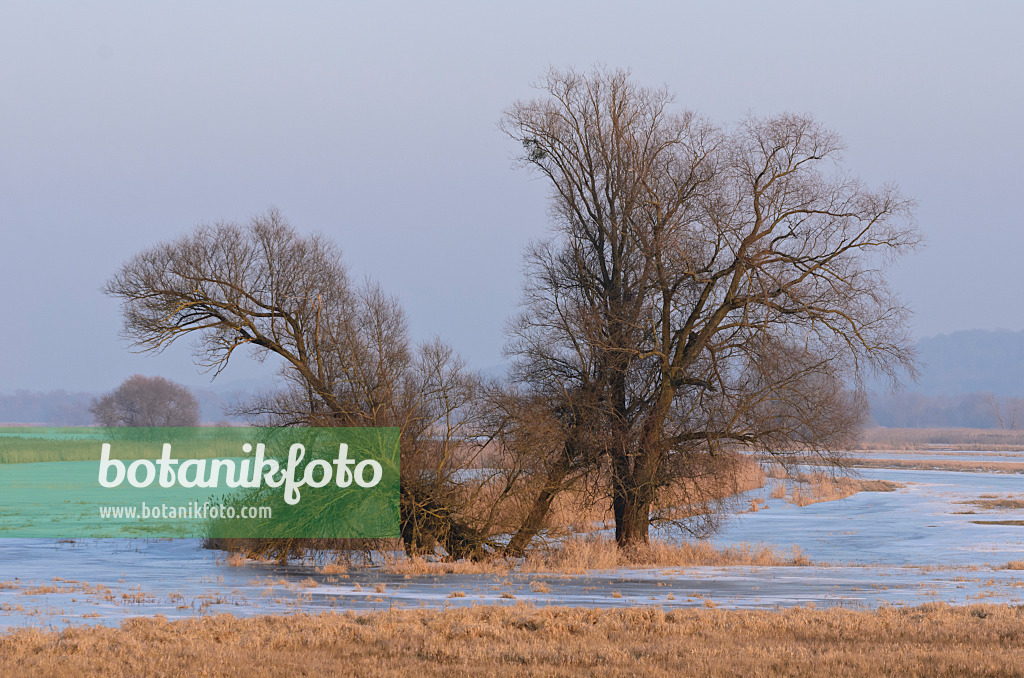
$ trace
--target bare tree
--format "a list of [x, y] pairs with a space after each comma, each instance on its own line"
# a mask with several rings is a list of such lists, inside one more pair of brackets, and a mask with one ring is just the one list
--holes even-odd
[[856, 425], [864, 399], [844, 396], [847, 381], [856, 388], [869, 371], [895, 380], [914, 360], [906, 325], [908, 311], [888, 289], [882, 272], [889, 259], [916, 246], [919, 238], [911, 219], [912, 203], [891, 186], [871, 191], [841, 170], [841, 139], [806, 116], [790, 115], [748, 119], [729, 131], [688, 112], [673, 112], [668, 90], [640, 87], [623, 71], [596, 70], [588, 73], [550, 71], [540, 85], [542, 98], [515, 103], [502, 117], [501, 129], [523, 146], [522, 164], [538, 172], [551, 186], [552, 237], [530, 248], [523, 309], [514, 323], [509, 350], [514, 359], [514, 378], [533, 393], [570, 409], [582, 397], [587, 414], [575, 421], [589, 429], [585, 452], [564, 448], [563, 457], [606, 460], [618, 543], [624, 546], [647, 542], [651, 510], [659, 495], [725, 447], [738, 445], [769, 452], [835, 450]]
[[982, 399], [990, 409], [993, 416], [998, 424], [1000, 429], [1005, 430], [1006, 428], [1006, 422], [1004, 419], [1002, 412], [1003, 409], [998, 397], [992, 392], [986, 392], [981, 394]]
[[194, 427], [199, 425], [199, 402], [187, 387], [158, 376], [152, 377], [134, 375], [123, 382], [118, 388], [103, 396], [93, 400], [90, 410], [97, 424], [108, 427]]
[[1001, 430], [1016, 430], [1024, 414], [1024, 398], [1016, 397], [1005, 397], [1001, 398], [990, 392], [979, 394], [989, 408], [996, 422]]
[[255, 423], [276, 425], [398, 427], [401, 432], [401, 531], [409, 552], [431, 551], [440, 544], [452, 558], [481, 557], [487, 536], [462, 519], [467, 479], [459, 473], [478, 451], [467, 423], [472, 416], [477, 380], [453, 351], [440, 341], [411, 347], [404, 314], [398, 302], [371, 283], [352, 285], [335, 246], [320, 236], [302, 237], [273, 209], [244, 225], [225, 223], [200, 227], [180, 239], [154, 247], [131, 258], [105, 286], [105, 292], [122, 300], [126, 335], [143, 351], [160, 351], [184, 335], [193, 338], [198, 362], [219, 374], [239, 348], [250, 347], [259, 361], [273, 354], [282, 360], [281, 387], [242, 404], [235, 410]]

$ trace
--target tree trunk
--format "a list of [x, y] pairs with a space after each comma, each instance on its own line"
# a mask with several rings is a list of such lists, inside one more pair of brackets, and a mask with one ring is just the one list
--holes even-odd
[[626, 548], [649, 544], [649, 521], [651, 501], [640, 488], [632, 487], [624, 487], [613, 496], [613, 509], [615, 520], [615, 538], [619, 548]]
[[564, 459], [550, 469], [544, 485], [522, 525], [513, 536], [506, 548], [507, 555], [518, 557], [523, 555], [526, 548], [540, 530], [549, 512], [551, 504], [554, 498], [561, 490], [569, 469], [568, 459]]
[[632, 454], [620, 454], [613, 462], [613, 509], [616, 525], [616, 541], [620, 549], [647, 545], [649, 541], [650, 510], [653, 503], [655, 482], [661, 463], [661, 455], [656, 453], [657, 446], [642, 446]]

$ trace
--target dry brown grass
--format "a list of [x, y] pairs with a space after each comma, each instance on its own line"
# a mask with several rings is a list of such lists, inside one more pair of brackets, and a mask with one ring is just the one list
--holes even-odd
[[577, 537], [568, 539], [553, 548], [532, 552], [526, 559], [495, 559], [481, 562], [465, 561], [446, 562], [421, 558], [409, 558], [387, 561], [382, 568], [385, 573], [409, 575], [436, 574], [506, 574], [513, 571], [528, 573], [582, 574], [592, 570], [623, 568], [644, 568], [739, 565], [744, 566], [808, 566], [812, 563], [795, 545], [788, 553], [773, 546], [742, 544], [721, 548], [706, 542], [675, 544], [653, 541], [648, 546], [627, 550], [619, 549], [613, 540], [593, 537]]
[[29, 596], [55, 594], [73, 593], [76, 589], [74, 587], [68, 586], [40, 585], [24, 589], [23, 594]]
[[545, 594], [551, 592], [550, 586], [540, 581], [530, 581], [529, 586], [530, 590], [535, 593]]
[[497, 558], [481, 561], [462, 560], [458, 561], [445, 561], [418, 557], [397, 559], [388, 557], [381, 568], [385, 574], [407, 575], [442, 574], [504, 574], [509, 572], [516, 566], [513, 561]]
[[1010, 570], [1024, 570], [1024, 561], [1020, 560], [1007, 562], [1001, 569]]
[[982, 509], [993, 510], [1009, 510], [1024, 509], [1024, 500], [1010, 496], [1004, 497], [985, 495], [979, 498], [955, 503], [963, 505], [972, 505]]
[[349, 571], [349, 564], [340, 560], [338, 560], [333, 562], [327, 563], [317, 568], [317, 571], [322, 574], [344, 574]]
[[246, 564], [247, 560], [248, 560], [244, 554], [239, 552], [230, 554], [225, 560], [225, 564], [235, 567], [240, 567]]
[[935, 448], [953, 450], [1016, 451], [1024, 451], [1024, 431], [1019, 430], [977, 429], [954, 428], [948, 429], [912, 429], [876, 428], [865, 430], [859, 443], [859, 448], [865, 450], [931, 450]]
[[873, 468], [958, 471], [971, 472], [1024, 473], [1024, 463], [1014, 462], [1004, 462], [933, 459], [924, 460], [912, 459], [881, 459], [851, 458], [846, 461], [851, 467]]
[[881, 480], [870, 480], [836, 476], [825, 473], [813, 473], [808, 475], [801, 474], [796, 478], [801, 484], [794, 488], [786, 500], [799, 506], [804, 506], [815, 503], [839, 500], [846, 498], [860, 492], [890, 492], [904, 486], [899, 483]]
[[588, 609], [534, 608], [521, 605], [425, 610], [240, 618], [224, 615], [170, 622], [160, 618], [130, 619], [119, 628], [75, 627], [62, 630], [22, 629], [0, 636], [0, 675], [37, 676], [162, 676], [199, 675], [259, 677], [285, 675], [464, 676], [574, 676], [578, 675], [715, 676], [826, 676], [924, 675], [991, 676], [1024, 674], [1024, 609], [1000, 605], [948, 606], [941, 604], [873, 611], [798, 608], [781, 611], [719, 609], [709, 607], [665, 612], [656, 608]]
[[746, 457], [739, 465], [731, 487], [726, 488], [728, 491], [735, 494], [759, 488], [764, 487], [767, 477], [763, 467], [754, 457]]
[[584, 573], [591, 570], [626, 568], [713, 566], [799, 566], [812, 564], [795, 545], [788, 554], [772, 546], [743, 544], [720, 548], [706, 542], [674, 544], [662, 542], [651, 542], [648, 546], [627, 550], [619, 549], [612, 539], [576, 538], [567, 541], [559, 547], [546, 553], [535, 554], [521, 565], [521, 571], [531, 572]]
[[994, 455], [1005, 457], [1024, 459], [1024, 451], [976, 450], [968, 450], [925, 448], [923, 449], [860, 449], [854, 450], [857, 454], [887, 456], [899, 455], [912, 458], [916, 456], [933, 456], [937, 457], [950, 456], [959, 456], [982, 457]]
[[986, 525], [1011, 526], [1024, 526], [1024, 520], [971, 520], [971, 524]]

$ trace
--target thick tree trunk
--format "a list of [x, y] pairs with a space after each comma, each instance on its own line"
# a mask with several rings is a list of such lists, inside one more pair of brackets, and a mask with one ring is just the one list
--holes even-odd
[[613, 509], [615, 520], [615, 538], [619, 548], [627, 548], [649, 544], [649, 521], [651, 501], [645, 496], [647, 492], [637, 491], [640, 489], [625, 487], [623, 491], [617, 492], [613, 498]]
[[[621, 454], [613, 462], [613, 509], [616, 526], [616, 542], [620, 548], [626, 548], [647, 545], [649, 541], [650, 510], [654, 500], [656, 483], [662, 461], [661, 455], [657, 453], [657, 446], [642, 446], [631, 454]], [[624, 445], [622, 449], [630, 449]]]

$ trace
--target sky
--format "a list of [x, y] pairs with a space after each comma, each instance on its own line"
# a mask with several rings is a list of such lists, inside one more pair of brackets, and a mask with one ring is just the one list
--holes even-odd
[[[134, 355], [122, 337], [119, 305], [99, 289], [131, 255], [211, 221], [244, 220], [276, 205], [301, 233], [321, 232], [338, 243], [353, 275], [372, 277], [403, 302], [415, 338], [444, 337], [479, 369], [501, 364], [505, 321], [515, 311], [522, 283], [522, 250], [547, 232], [546, 186], [512, 164], [518, 148], [496, 129], [503, 108], [534, 93], [530, 86], [549, 66], [587, 69], [595, 64], [629, 68], [639, 83], [670, 86], [678, 104], [726, 125], [752, 113], [807, 112], [846, 138], [845, 166], [872, 186], [891, 180], [918, 201], [917, 220], [929, 246], [894, 266], [889, 280], [915, 310], [913, 330], [918, 337], [972, 328], [1024, 329], [1021, 263], [1024, 235], [1018, 202], [1023, 181], [1024, 3], [882, 2], [457, 2], [25, 2], [0, 3], [0, 287], [5, 293], [0, 325], [0, 389], [108, 391], [133, 373], [158, 374], [194, 386], [210, 386], [210, 376], [196, 370], [187, 342], [173, 346], [160, 356]], [[238, 355], [216, 384], [270, 380], [275, 368]]]

